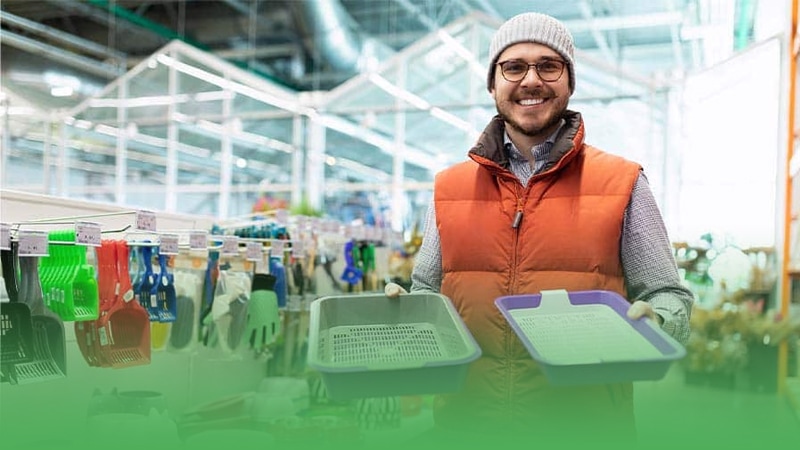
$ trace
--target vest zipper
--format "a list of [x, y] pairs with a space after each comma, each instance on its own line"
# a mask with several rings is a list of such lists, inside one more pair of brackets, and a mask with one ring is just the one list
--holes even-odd
[[[526, 196], [520, 192], [520, 188], [519, 183], [515, 182], [514, 187], [516, 198], [516, 211], [512, 223], [512, 228], [515, 235], [514, 240], [514, 247], [512, 250], [512, 258], [511, 277], [509, 285], [509, 295], [513, 294], [515, 290], [518, 266], [519, 227], [523, 218], [523, 213]], [[514, 363], [511, 354], [513, 347], [513, 341], [515, 337], [508, 324], [504, 324], [503, 329], [505, 348], [507, 370], [506, 371], [506, 383], [507, 387], [506, 396], [506, 402], [513, 415], [514, 394], [515, 390], [514, 381]]]
[[518, 196], [517, 201], [517, 209], [514, 216], [512, 223], [512, 228], [517, 229], [519, 226], [523, 217], [523, 207], [522, 200]]

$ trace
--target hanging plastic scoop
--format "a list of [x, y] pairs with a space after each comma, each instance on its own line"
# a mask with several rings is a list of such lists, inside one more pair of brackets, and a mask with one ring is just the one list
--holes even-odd
[[157, 291], [159, 308], [158, 313], [160, 322], [169, 323], [174, 322], [177, 317], [177, 298], [175, 284], [174, 274], [169, 272], [168, 265], [168, 259], [166, 255], [159, 253], [158, 258], [160, 270], [159, 282], [157, 287]]
[[229, 291], [232, 296], [232, 300], [229, 304], [229, 311], [230, 319], [227, 337], [227, 344], [230, 350], [236, 350], [242, 341], [247, 323], [247, 315], [249, 300], [251, 293], [251, 281], [249, 277], [246, 273], [232, 273], [233, 277], [231, 282], [235, 283], [235, 287]]
[[[30, 310], [26, 304], [20, 303], [17, 286], [15, 256], [13, 250], [0, 250], [0, 258], [4, 281], [10, 302], [0, 303], [0, 379], [4, 382], [17, 383], [16, 365], [31, 362], [33, 357], [33, 331]], [[16, 242], [12, 242], [12, 249], [16, 246]]]
[[129, 259], [129, 249], [125, 241], [115, 241], [116, 274], [118, 282], [113, 303], [107, 314], [102, 317], [99, 324], [100, 342], [103, 347], [103, 355], [112, 367], [118, 368], [150, 364], [151, 359], [150, 342], [150, 317], [147, 311], [136, 301], [130, 276], [128, 263]]
[[116, 271], [115, 244], [113, 240], [103, 240], [100, 247], [95, 250], [98, 277], [97, 278], [99, 302], [99, 316], [98, 320], [75, 322], [76, 339], [83, 356], [89, 365], [95, 367], [109, 367], [110, 364], [102, 352], [103, 349], [99, 340], [99, 334], [100, 320], [106, 315], [113, 304], [116, 291], [118, 287], [118, 279]]
[[158, 322], [159, 318], [158, 312], [157, 281], [152, 265], [152, 248], [148, 246], [144, 246], [139, 249], [138, 263], [139, 265], [139, 283], [135, 288], [136, 295], [139, 303], [148, 313], [150, 322]]
[[19, 384], [23, 384], [64, 378], [66, 374], [66, 342], [64, 324], [58, 316], [45, 307], [43, 297], [38, 268], [39, 257], [25, 257], [20, 259], [20, 278], [21, 282], [20, 299], [29, 305], [32, 312], [33, 344], [33, 361], [17, 364], [16, 369]]
[[175, 322], [173, 323], [170, 331], [169, 346], [171, 350], [179, 351], [191, 348], [195, 334], [195, 325], [198, 319], [197, 314], [198, 310], [197, 305], [201, 299], [201, 286], [202, 280], [200, 277], [190, 273], [176, 270], [174, 274], [176, 290], [177, 313]]
[[280, 316], [277, 296], [274, 290], [276, 278], [269, 274], [254, 274], [253, 285], [247, 309], [247, 324], [243, 338], [248, 348], [260, 353], [266, 350], [268, 345], [273, 343], [281, 331], [280, 323]]
[[219, 276], [219, 252], [211, 252], [208, 259], [203, 288], [203, 295], [202, 302], [203, 308], [200, 316], [199, 337], [200, 341], [207, 347], [212, 347], [216, 340], [216, 333], [213, 314], [214, 304]]
[[[74, 245], [49, 245], [50, 256], [44, 259], [40, 270], [48, 281], [44, 283], [42, 287], [47, 305], [65, 321], [85, 321], [98, 319], [99, 313], [99, 296], [97, 282], [93, 266], [86, 263], [86, 247]], [[62, 230], [49, 233], [48, 238], [50, 242], [75, 242], [75, 230]]]
[[358, 250], [353, 241], [349, 241], [345, 244], [344, 251], [346, 266], [340, 278], [341, 280], [347, 282], [351, 287], [360, 283], [363, 277], [363, 271], [356, 266], [356, 260], [361, 261], [358, 257]]

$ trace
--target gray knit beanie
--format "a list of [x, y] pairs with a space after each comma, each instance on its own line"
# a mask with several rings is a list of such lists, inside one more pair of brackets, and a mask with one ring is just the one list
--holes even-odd
[[570, 92], [574, 91], [575, 84], [574, 65], [574, 50], [573, 37], [563, 23], [552, 17], [541, 13], [524, 13], [515, 16], [504, 23], [496, 32], [491, 42], [489, 50], [489, 66], [487, 82], [487, 88], [491, 90], [498, 57], [507, 47], [520, 42], [532, 42], [546, 45], [561, 55], [567, 63]]

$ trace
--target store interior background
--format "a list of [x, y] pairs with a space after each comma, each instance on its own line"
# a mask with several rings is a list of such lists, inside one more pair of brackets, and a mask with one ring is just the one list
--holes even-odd
[[[585, 115], [588, 143], [642, 163], [664, 217], [682, 275], [697, 296], [687, 354], [662, 381], [637, 384], [642, 434], [659, 436], [664, 418], [654, 404], [670, 403], [679, 425], [701, 433], [709, 424], [694, 406], [705, 403], [732, 414], [754, 406], [759, 412], [752, 426], [781, 432], [800, 429], [800, 234], [796, 223], [800, 200], [797, 181], [795, 71], [798, 48], [791, 0], [581, 0], [570, 1], [440, 0], [199, 1], [3, 0], [0, 4], [0, 147], [0, 221], [17, 226], [36, 219], [92, 216], [107, 231], [130, 225], [135, 210], [155, 211], [160, 231], [195, 229], [233, 231], [284, 208], [296, 227], [298, 218], [313, 217], [342, 227], [325, 231], [316, 243], [331, 253], [336, 277], [345, 269], [343, 243], [355, 238], [376, 241], [376, 283], [363, 291], [379, 290], [387, 280], [406, 281], [436, 172], [465, 158], [466, 151], [495, 110], [485, 85], [487, 51], [492, 34], [503, 20], [523, 11], [542, 11], [563, 20], [575, 36], [577, 85], [569, 106]], [[67, 377], [28, 385], [0, 384], [0, 428], [14, 434], [5, 424], [46, 419], [69, 441], [103, 405], [98, 396], [117, 401], [115, 392], [162, 392], [164, 409], [184, 440], [200, 430], [254, 428], [276, 390], [305, 383], [309, 371], [276, 372], [268, 355], [232, 354], [198, 344], [181, 353], [154, 347], [150, 364], [116, 370], [88, 366], [77, 346], [72, 323], [67, 323]], [[362, 425], [361, 435], [403, 433], [429, 425], [429, 405], [403, 398], [404, 412], [372, 430]], [[341, 292], [318, 267], [312, 299]], [[197, 408], [220, 408], [220, 400], [230, 400], [220, 417], [197, 415]], [[44, 402], [71, 406], [76, 413], [67, 417]], [[63, 226], [28, 226], [42, 231]]]

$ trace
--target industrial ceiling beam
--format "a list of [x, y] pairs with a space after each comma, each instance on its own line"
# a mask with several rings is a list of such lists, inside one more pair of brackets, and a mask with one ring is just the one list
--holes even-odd
[[595, 26], [595, 17], [592, 8], [586, 0], [582, 0], [579, 4], [579, 7], [581, 14], [586, 21], [592, 24], [589, 30], [600, 52], [605, 60], [613, 64], [613, 62], [617, 60], [614, 55], [609, 46], [606, 38], [597, 26]]
[[644, 28], [662, 26], [680, 25], [684, 21], [683, 16], [680, 12], [674, 11], [665, 12], [620, 16], [598, 17], [589, 18], [581, 20], [572, 20], [562, 21], [565, 25], [573, 34], [582, 32], [620, 30], [625, 29]]
[[40, 42], [36, 40], [7, 31], [2, 32], [2, 40], [3, 44], [9, 45], [24, 51], [52, 59], [82, 70], [89, 73], [112, 79], [119, 76], [124, 72], [123, 68], [109, 64], [71, 52], [61, 48]]
[[103, 58], [113, 59], [119, 61], [122, 66], [126, 58], [126, 54], [98, 44], [92, 41], [81, 38], [73, 34], [65, 32], [0, 10], [0, 22], [8, 24], [25, 30], [30, 32], [59, 42], [66, 45]]

